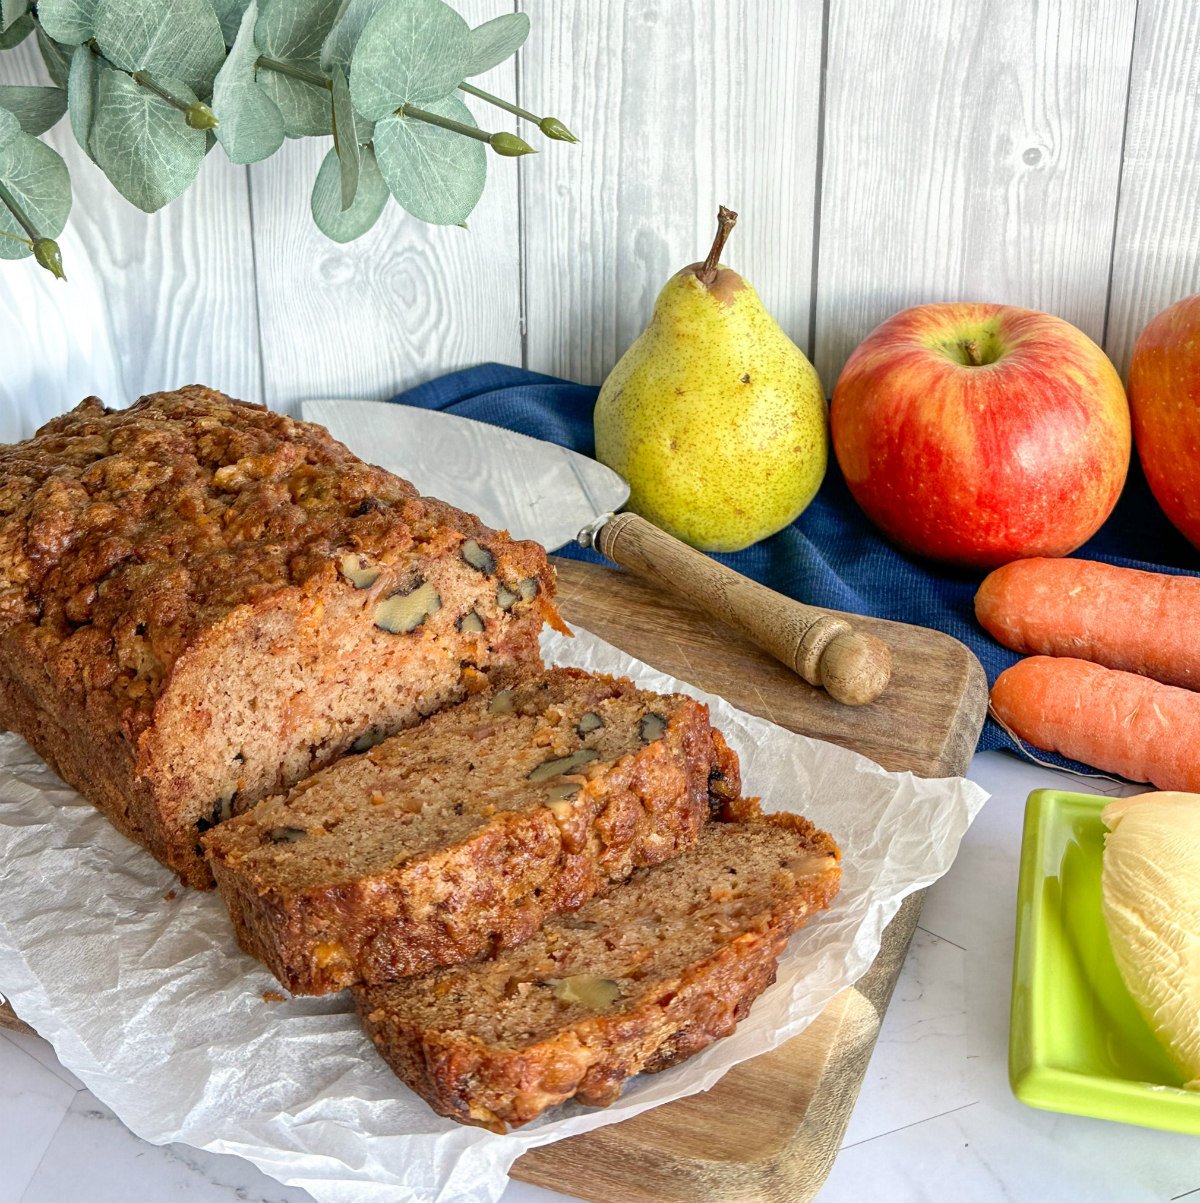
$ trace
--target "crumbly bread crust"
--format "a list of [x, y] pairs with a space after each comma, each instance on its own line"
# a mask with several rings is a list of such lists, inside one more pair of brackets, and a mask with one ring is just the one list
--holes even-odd
[[[144, 397], [127, 410], [109, 411], [94, 397], [46, 425], [26, 443], [0, 447], [0, 724], [16, 731], [120, 829], [197, 887], [212, 885], [197, 844], [201, 830], [333, 761], [373, 722], [375, 732], [396, 730], [465, 695], [475, 676], [496, 666], [537, 661], [537, 634], [544, 620], [559, 623], [553, 604], [554, 576], [541, 547], [491, 530], [470, 515], [418, 494], [409, 483], [359, 460], [321, 428], [195, 386]], [[419, 587], [425, 610], [414, 615], [411, 593]]]
[[568, 1097], [597, 1107], [613, 1102], [630, 1075], [666, 1069], [733, 1031], [756, 997], [775, 979], [777, 962], [789, 936], [815, 912], [828, 907], [840, 884], [839, 852], [831, 838], [797, 815], [758, 816], [756, 804], [744, 802], [735, 811], [738, 821], [707, 823], [697, 843], [677, 858], [635, 873], [628, 882], [587, 903], [573, 914], [553, 917], [531, 941], [497, 956], [382, 986], [359, 986], [354, 991], [360, 1018], [382, 1056], [403, 1081], [446, 1117], [502, 1132], [528, 1122]]
[[709, 724], [707, 707], [682, 695], [663, 696], [639, 690], [630, 681], [565, 668], [509, 674], [487, 692], [316, 774], [282, 797], [269, 799], [203, 837], [241, 947], [265, 962], [292, 993], [323, 994], [359, 982], [384, 982], [514, 945], [532, 936], [549, 914], [576, 908], [610, 882], [677, 854], [694, 842], [715, 798], [736, 798], [740, 785], [736, 758]]

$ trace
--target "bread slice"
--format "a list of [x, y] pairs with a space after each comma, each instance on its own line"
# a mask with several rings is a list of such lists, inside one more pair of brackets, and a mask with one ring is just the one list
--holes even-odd
[[22, 443], [0, 447], [0, 726], [14, 730], [120, 829], [196, 887], [213, 884], [198, 844], [200, 832], [336, 759], [366, 732], [392, 733], [465, 696], [476, 675], [514, 663], [539, 664], [538, 637], [544, 621], [556, 622], [553, 569], [536, 543], [517, 542], [354, 456], [322, 429], [195, 386], [145, 397], [127, 409], [109, 410], [93, 397]]
[[731, 1032], [758, 995], [774, 980], [779, 956], [789, 936], [815, 912], [828, 906], [840, 885], [839, 851], [831, 838], [797, 815], [758, 815], [757, 804], [745, 800], [736, 806], [737, 821], [707, 823], [696, 845], [673, 860], [634, 873], [628, 881], [570, 914], [551, 918], [539, 934], [520, 946], [486, 959], [387, 985], [354, 988], [360, 1018], [383, 1057], [398, 1075], [441, 1115], [498, 1132], [527, 1123], [550, 1106], [570, 1098], [599, 1107], [611, 1103], [632, 1074], [664, 1070]]
[[549, 914], [577, 907], [608, 882], [674, 855], [694, 841], [709, 812], [710, 789], [736, 798], [738, 762], [709, 724], [707, 707], [684, 696], [661, 696], [637, 689], [631, 682], [565, 668], [516, 676], [508, 687], [479, 696], [316, 774], [284, 796], [267, 800], [204, 837], [210, 860], [242, 948], [263, 960], [291, 992], [326, 994], [356, 982], [380, 982], [465, 960], [518, 943], [533, 934]]

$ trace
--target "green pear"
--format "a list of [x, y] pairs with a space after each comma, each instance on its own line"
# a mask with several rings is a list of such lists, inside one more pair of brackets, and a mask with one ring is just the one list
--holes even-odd
[[738, 214], [721, 207], [718, 234], [706, 260], [681, 269], [659, 293], [649, 325], [618, 362], [601, 389], [594, 415], [597, 457], [631, 484], [629, 508], [688, 543], [705, 551], [738, 551], [786, 527], [802, 512], [816, 494], [827, 468], [829, 411], [816, 370], [767, 311], [752, 286], [718, 260]]

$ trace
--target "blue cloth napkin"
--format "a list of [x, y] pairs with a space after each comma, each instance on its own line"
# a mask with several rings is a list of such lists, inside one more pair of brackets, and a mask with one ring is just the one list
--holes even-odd
[[[1020, 658], [991, 639], [974, 620], [973, 595], [984, 573], [953, 570], [909, 555], [886, 543], [854, 502], [833, 459], [817, 498], [789, 528], [739, 553], [715, 555], [716, 559], [782, 593], [811, 604], [932, 627], [960, 639], [980, 658], [991, 684], [1001, 671]], [[592, 415], [598, 389], [526, 370], [487, 363], [438, 378], [392, 398], [397, 403], [450, 412], [554, 442], [588, 455], [594, 455]], [[1131, 567], [1179, 574], [1200, 572], [1200, 555], [1166, 520], [1147, 487], [1135, 457], [1126, 489], [1109, 522], [1075, 555]], [[1008, 735], [990, 718], [982, 731], [979, 749], [1016, 748]], [[569, 545], [558, 554], [602, 563], [594, 553]], [[1067, 767], [1081, 767], [1049, 754], [1044, 758]]]

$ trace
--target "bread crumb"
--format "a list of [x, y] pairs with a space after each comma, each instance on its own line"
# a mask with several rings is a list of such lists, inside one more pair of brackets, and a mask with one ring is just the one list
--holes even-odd
[[178, 891], [175, 889], [171, 889], [162, 896], [164, 901], [171, 902], [178, 896]]
[[267, 990], [262, 992], [261, 996], [264, 1003], [281, 1003], [286, 1001], [286, 996], [281, 992], [274, 990]]
[[486, 674], [471, 665], [463, 666], [462, 675], [463, 684], [469, 696], [483, 692], [488, 688], [489, 680]]

